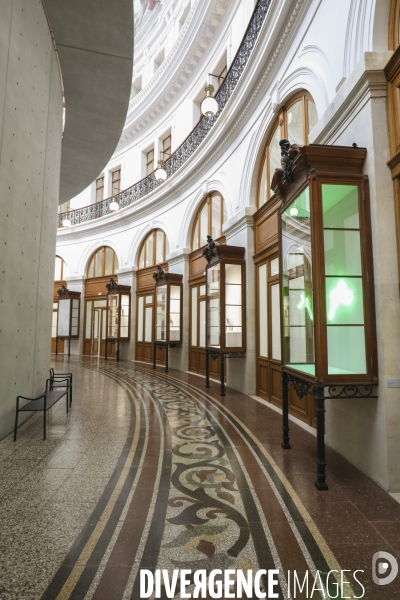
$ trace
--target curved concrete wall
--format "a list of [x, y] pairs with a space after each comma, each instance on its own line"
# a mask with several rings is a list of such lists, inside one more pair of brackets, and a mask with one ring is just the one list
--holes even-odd
[[49, 366], [52, 311], [57, 204], [59, 192], [62, 131], [62, 96], [60, 76], [46, 17], [40, 0], [2, 0], [0, 24], [0, 305], [0, 439], [12, 430], [15, 413], [15, 399], [17, 395], [34, 396], [44, 389]]

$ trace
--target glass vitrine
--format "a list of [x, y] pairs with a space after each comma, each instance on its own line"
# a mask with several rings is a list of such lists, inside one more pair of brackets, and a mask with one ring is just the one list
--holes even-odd
[[130, 293], [131, 287], [117, 284], [111, 277], [109, 284], [106, 285], [108, 291], [107, 298], [107, 314], [106, 337], [108, 341], [115, 340], [122, 341], [130, 339], [130, 303], [131, 295]]
[[155, 335], [155, 342], [163, 342], [170, 344], [178, 345], [182, 344], [182, 304], [183, 300], [182, 293], [182, 282], [183, 276], [178, 274], [166, 273], [158, 266], [157, 271], [153, 276], [155, 280], [156, 310]]
[[207, 313], [206, 326], [207, 348], [218, 350], [225, 353], [234, 352], [244, 352], [246, 344], [245, 315], [245, 273], [244, 248], [224, 245], [219, 245], [210, 238], [208, 244], [203, 253], [208, 263], [206, 270], [207, 294]]
[[282, 308], [282, 359], [285, 370], [319, 384], [377, 384], [377, 362], [371, 230], [367, 177], [361, 173], [366, 154], [366, 149], [312, 145], [298, 148], [292, 156], [289, 173], [278, 172], [274, 179], [275, 186], [283, 201], [280, 216], [281, 276]]
[[63, 284], [59, 291], [57, 292], [59, 297], [58, 303], [57, 324], [57, 338], [63, 339], [68, 338], [77, 339], [79, 336], [80, 310], [80, 299], [81, 293], [68, 290]]

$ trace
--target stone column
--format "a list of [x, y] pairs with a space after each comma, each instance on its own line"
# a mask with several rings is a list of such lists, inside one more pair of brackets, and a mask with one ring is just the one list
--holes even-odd
[[183, 275], [183, 325], [182, 336], [183, 342], [182, 347], [169, 349], [169, 367], [184, 371], [188, 371], [189, 365], [189, 305], [190, 301], [189, 276], [189, 260], [190, 248], [184, 248], [176, 251], [167, 256], [168, 268], [168, 272]]
[[256, 207], [245, 207], [230, 219], [222, 228], [228, 245], [243, 247], [246, 249], [245, 256], [246, 263], [245, 267], [246, 279], [245, 283], [246, 295], [246, 311], [245, 315], [246, 335], [246, 358], [228, 358], [226, 362], [227, 386], [248, 394], [255, 394], [256, 388], [256, 367], [255, 302], [255, 273], [253, 257], [254, 251], [254, 220], [253, 215], [256, 210]]
[[[76, 292], [81, 292], [80, 305], [80, 313], [79, 336], [78, 340], [71, 340], [70, 349], [70, 355], [83, 355], [84, 325], [84, 318], [85, 304], [84, 300], [85, 294], [85, 285], [86, 275], [67, 276], [65, 279], [68, 290]], [[68, 354], [68, 341], [65, 341], [64, 354]]]
[[136, 320], [136, 302], [137, 278], [136, 273], [138, 269], [135, 265], [134, 267], [125, 267], [117, 270], [116, 273], [118, 277], [118, 284], [131, 286], [131, 302], [130, 325], [130, 340], [127, 342], [122, 342], [120, 345], [120, 360], [135, 360]]

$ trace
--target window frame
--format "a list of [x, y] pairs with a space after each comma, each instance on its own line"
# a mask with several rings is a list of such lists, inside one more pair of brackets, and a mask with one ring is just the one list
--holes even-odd
[[[310, 94], [304, 90], [297, 93], [290, 98], [285, 105], [281, 108], [277, 117], [272, 123], [270, 131], [263, 152], [263, 157], [260, 166], [257, 181], [257, 186], [256, 205], [258, 209], [270, 199], [273, 195], [272, 191], [270, 188], [273, 173], [270, 173], [269, 158], [269, 148], [278, 127], [280, 127], [280, 136], [282, 140], [288, 137], [288, 128], [287, 117], [291, 107], [302, 99], [303, 121], [303, 144], [306, 145], [310, 142], [308, 138], [309, 132], [308, 102], [315, 104], [314, 100]], [[264, 167], [266, 170], [266, 201], [260, 204], [260, 188]]]
[[[138, 269], [144, 269], [153, 267], [160, 263], [156, 261], [157, 253], [157, 232], [161, 232], [164, 236], [163, 243], [163, 259], [161, 263], [162, 264], [166, 262], [167, 250], [167, 235], [161, 228], [157, 228], [152, 230], [146, 235], [141, 244], [140, 249], [138, 256]], [[147, 253], [147, 240], [151, 237], [149, 236], [153, 236], [153, 244], [152, 248], [153, 252], [153, 261], [151, 265], [146, 265]], [[143, 265], [145, 266], [140, 267], [142, 252], [143, 254]]]
[[[97, 178], [95, 182], [95, 203], [100, 202], [105, 199], [104, 198], [104, 182], [105, 178], [103, 173], [102, 175]], [[101, 190], [101, 198], [98, 198], [98, 191]], [[97, 185], [100, 181], [101, 179], [101, 185]]]
[[[197, 211], [196, 216], [193, 222], [191, 234], [191, 251], [197, 250], [205, 246], [206, 244], [200, 245], [200, 216], [203, 209], [206, 204], [208, 205], [208, 228], [212, 235], [212, 197], [219, 196], [221, 200], [220, 209], [220, 235], [215, 239], [219, 239], [223, 235], [222, 231], [222, 227], [224, 223], [224, 206], [226, 210], [226, 205], [225, 200], [223, 196], [220, 192], [213, 191], [204, 198], [199, 207]], [[194, 247], [194, 238], [196, 230], [197, 226], [197, 248]]]
[[[116, 271], [119, 267], [119, 263], [117, 255], [113, 248], [110, 246], [102, 246], [93, 253], [88, 262], [86, 271], [86, 275], [87, 279], [93, 279], [101, 277], [111, 276], [116, 274]], [[96, 275], [90, 276], [89, 274], [90, 268], [94, 261], [98, 253], [102, 252], [102, 275]], [[112, 258], [112, 273], [108, 275], [105, 275], [106, 253], [106, 249], [110, 249], [113, 253]], [[93, 271], [95, 274], [95, 265]]]
[[[152, 148], [148, 150], [145, 154], [145, 171], [146, 171], [145, 175], [146, 177], [151, 174], [154, 170], [155, 162], [155, 151], [153, 146]], [[152, 153], [152, 158], [153, 159], [149, 160], [149, 154]], [[149, 168], [151, 164], [151, 169], [149, 169]]]
[[[111, 196], [115, 196], [117, 194], [121, 191], [121, 169], [120, 167], [111, 171]], [[118, 182], [118, 186], [117, 191], [114, 191], [114, 184]], [[114, 180], [115, 173], [116, 174], [118, 174], [118, 178]]]

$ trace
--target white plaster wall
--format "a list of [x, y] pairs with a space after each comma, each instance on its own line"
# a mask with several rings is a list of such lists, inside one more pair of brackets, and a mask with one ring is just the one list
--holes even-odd
[[59, 72], [46, 18], [40, 1], [4, 0], [1, 7], [0, 34], [0, 208], [2, 217], [0, 224], [0, 272], [2, 284], [0, 288], [0, 379], [2, 383], [0, 406], [0, 438], [8, 434], [13, 426], [15, 414], [15, 399], [17, 395], [34, 396], [44, 390], [49, 371], [55, 248], [56, 244], [56, 219], [59, 187], [62, 123], [62, 96]]

